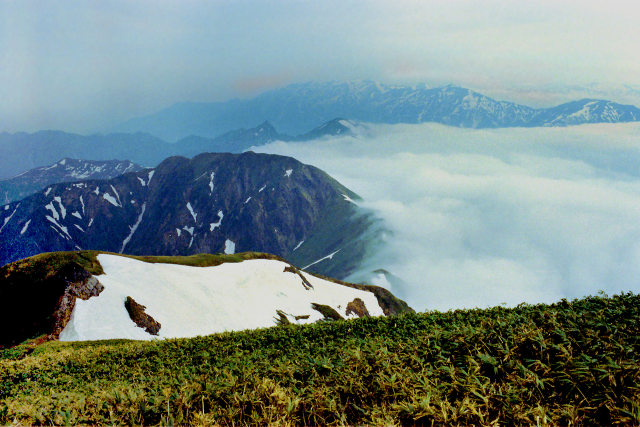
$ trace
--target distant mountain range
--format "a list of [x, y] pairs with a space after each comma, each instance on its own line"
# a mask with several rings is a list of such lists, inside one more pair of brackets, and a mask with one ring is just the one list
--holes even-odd
[[248, 250], [272, 253], [286, 258], [301, 268], [338, 278], [344, 278], [355, 269], [364, 256], [367, 246], [365, 239], [375, 227], [373, 216], [356, 206], [358, 196], [317, 168], [303, 164], [290, 157], [247, 152], [243, 154], [202, 154], [191, 159], [172, 157], [165, 160], [158, 167], [125, 174], [109, 180], [86, 180], [78, 182], [54, 184], [25, 199], [0, 207], [0, 265], [42, 252], [87, 249], [142, 255], [185, 255], [201, 253], [231, 253]]
[[26, 197], [49, 185], [57, 183], [84, 180], [113, 178], [128, 172], [133, 172], [141, 170], [141, 166], [126, 160], [95, 161], [64, 158], [54, 164], [30, 170], [10, 179], [0, 181], [0, 203], [6, 204]]
[[307, 131], [337, 117], [372, 123], [410, 123], [437, 122], [453, 126], [474, 128], [560, 126], [606, 122], [627, 122], [640, 120], [640, 109], [631, 105], [624, 105], [604, 100], [586, 99], [570, 102], [549, 108], [536, 108], [505, 101], [498, 101], [466, 88], [451, 86], [429, 88], [423, 85], [415, 86], [393, 86], [374, 82], [342, 82], [295, 84], [269, 91], [250, 99], [211, 103], [179, 103], [152, 115], [132, 119], [115, 128], [121, 132], [146, 132], [173, 141], [192, 135], [210, 137], [240, 128], [246, 128], [265, 120], [285, 133], [296, 135]]
[[168, 157], [177, 155], [191, 157], [204, 152], [224, 152], [239, 153], [253, 146], [260, 146], [276, 140], [297, 140], [302, 141], [334, 135], [348, 135], [361, 125], [342, 119], [333, 119], [312, 130], [297, 136], [279, 133], [270, 122], [264, 122], [257, 126], [249, 129], [242, 128], [227, 132], [215, 138], [208, 138], [196, 136], [188, 136], [175, 143], [170, 143], [146, 133], [118, 133], [106, 135], [95, 135], [85, 136], [58, 131], [43, 131], [32, 133], [0, 133], [0, 179], [6, 179], [34, 168], [43, 167], [59, 161], [62, 157], [91, 160], [127, 159], [147, 167], [153, 167]]
[[125, 159], [144, 166], [154, 166], [167, 157], [165, 146], [171, 145], [160, 139], [151, 135], [142, 133], [130, 134], [117, 134], [85, 136], [58, 131], [40, 131], [35, 133], [0, 133], [0, 179], [6, 179], [34, 168], [50, 165], [66, 157], [70, 158], [90, 160], [102, 160]]

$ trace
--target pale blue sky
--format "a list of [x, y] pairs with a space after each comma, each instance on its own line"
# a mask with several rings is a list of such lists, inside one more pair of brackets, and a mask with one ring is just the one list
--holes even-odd
[[36, 130], [50, 128], [81, 132], [99, 131], [133, 116], [147, 114], [179, 101], [211, 101], [250, 96], [268, 88], [309, 80], [373, 79], [391, 83], [427, 82], [432, 85], [452, 83], [470, 87], [503, 99], [546, 105], [575, 96], [568, 86], [598, 82], [620, 101], [634, 100], [618, 89], [621, 84], [640, 85], [640, 63], [637, 45], [640, 35], [640, 11], [634, 2], [544, 1], [271, 1], [102, 1], [78, 2], [0, 1], [0, 131]]

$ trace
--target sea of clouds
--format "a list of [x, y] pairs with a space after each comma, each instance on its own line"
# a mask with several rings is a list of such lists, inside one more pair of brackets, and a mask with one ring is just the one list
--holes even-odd
[[383, 267], [404, 280], [405, 284], [391, 289], [417, 310], [491, 306], [502, 304], [549, 302], [604, 292], [611, 294], [626, 291], [640, 292], [640, 124], [604, 124], [557, 128], [523, 128], [476, 130], [455, 128], [431, 123], [415, 125], [362, 125], [359, 135], [338, 137], [307, 142], [275, 142], [253, 150], [291, 156], [324, 170], [364, 198], [360, 205], [374, 210], [390, 231], [362, 267], [361, 275]]

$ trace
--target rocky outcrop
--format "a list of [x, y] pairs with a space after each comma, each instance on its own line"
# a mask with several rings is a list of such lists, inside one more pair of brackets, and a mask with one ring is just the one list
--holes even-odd
[[300, 271], [299, 269], [292, 265], [285, 267], [284, 272], [290, 272], [297, 275], [301, 278], [302, 282], [302, 286], [307, 290], [312, 289], [313, 285], [306, 279]]
[[311, 305], [313, 309], [317, 311], [323, 315], [323, 320], [328, 321], [344, 320], [344, 318], [333, 308], [327, 305], [312, 303]]
[[354, 314], [361, 318], [370, 316], [365, 304], [360, 298], [356, 298], [347, 304], [346, 310], [346, 314], [348, 315], [353, 313]]
[[86, 254], [65, 252], [45, 254], [18, 261], [0, 268], [0, 326], [0, 348], [15, 345], [29, 339], [37, 339], [41, 341], [56, 339], [68, 323], [78, 298], [86, 300], [99, 295], [105, 289], [95, 276], [102, 272], [99, 263]]
[[161, 328], [161, 324], [145, 312], [146, 307], [138, 303], [131, 297], [128, 295], [124, 303], [126, 309], [133, 322], [139, 327], [143, 329], [148, 333], [157, 336]]
[[51, 339], [57, 339], [62, 331], [66, 326], [70, 319], [75, 306], [76, 298], [87, 300], [92, 297], [97, 296], [104, 290], [104, 286], [92, 275], [76, 263], [65, 265], [52, 280], [58, 280], [65, 284], [63, 295], [60, 298], [52, 316], [53, 323], [51, 331], [49, 335]]
[[318, 277], [331, 280], [344, 286], [351, 287], [372, 292], [376, 297], [380, 306], [382, 309], [385, 316], [390, 316], [408, 312], [414, 312], [414, 310], [404, 301], [395, 296], [387, 289], [379, 286], [359, 284], [342, 281], [343, 280], [332, 279], [320, 274], [313, 274]]

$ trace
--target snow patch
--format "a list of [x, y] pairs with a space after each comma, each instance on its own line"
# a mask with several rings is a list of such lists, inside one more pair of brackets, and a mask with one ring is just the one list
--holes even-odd
[[89, 228], [92, 224], [94, 220], [94, 218], [91, 218], [88, 224], [88, 226]]
[[235, 252], [235, 242], [232, 241], [228, 239], [226, 239], [225, 244], [224, 254], [234, 254]]
[[71, 214], [71, 215], [78, 218], [78, 219], [82, 219], [82, 215], [79, 212], [75, 211]]
[[210, 223], [210, 231], [212, 231], [219, 227], [221, 224], [222, 220], [224, 216], [222, 210], [219, 210], [217, 216], [218, 214], [219, 219], [218, 221], [214, 223]]
[[51, 187], [47, 188], [47, 189], [44, 194], [46, 196], [48, 196], [52, 188]]
[[85, 206], [82, 195], [81, 195], [79, 199], [80, 199], [81, 204], [82, 208], [82, 213], [85, 214]]
[[213, 181], [215, 174], [214, 172], [211, 172], [210, 177], [209, 185], [210, 191], [210, 195], [212, 194], [214, 187]]
[[155, 170], [151, 170], [148, 174], [147, 186], [150, 185], [151, 180], [154, 174], [155, 174]]
[[181, 235], [181, 230], [178, 228], [176, 228], [176, 231], [179, 238]]
[[21, 235], [25, 233], [27, 230], [31, 221], [31, 219], [29, 219], [25, 224], [22, 229], [20, 233]]
[[62, 219], [65, 219], [66, 217], [66, 210], [62, 203], [61, 202], [61, 197], [57, 196], [53, 199], [58, 203]]
[[195, 213], [189, 201], [186, 206], [188, 209], [190, 213], [194, 220], [194, 222], [197, 222], [197, 213]]
[[246, 204], [251, 200], [251, 196], [250, 196], [245, 200], [244, 204]]
[[[0, 227], [0, 233], [2, 230], [7, 224], [11, 219], [16, 212], [20, 205], [20, 203], [19, 203], [9, 217], [5, 218], [2, 227]], [[6, 211], [6, 208], [5, 209]]]
[[133, 226], [129, 226], [130, 231], [129, 235], [125, 238], [122, 244], [120, 251], [120, 253], [123, 253], [126, 246], [129, 242], [139, 225], [145, 212], [146, 204], [147, 203], [143, 203], [142, 207], [141, 212]]
[[121, 201], [119, 197], [119, 194], [116, 189], [113, 185], [110, 185], [116, 197], [119, 206], [122, 207], [122, 205]]
[[142, 187], [143, 185], [143, 187], [147, 185], [146, 184], [145, 180], [140, 177], [137, 177], [137, 178], [139, 181]]
[[57, 220], [48, 215], [46, 215], [46, 219], [53, 223], [56, 226], [62, 231], [63, 231], [66, 236], [61, 236], [69, 240], [71, 240], [72, 239], [68, 232], [68, 231], [67, 227], [63, 226], [56, 221]]
[[259, 190], [259, 192], [262, 192], [266, 187], [266, 185], [263, 185]]
[[82, 227], [77, 224], [74, 224], [74, 226], [82, 232], [84, 233], [85, 231]]
[[61, 219], [58, 213], [53, 205], [53, 202], [48, 203], [50, 204], [45, 205], [45, 208], [51, 211], [53, 218], [55, 218], [57, 220]]
[[289, 177], [290, 177], [293, 171], [292, 169], [287, 169], [285, 172], [284, 176]]
[[300, 241], [294, 248], [293, 251], [295, 251], [303, 244], [305, 240]]
[[352, 203], [357, 205], [357, 203], [348, 196], [346, 194], [342, 194], [342, 197], [343, 195], [345, 201]]
[[104, 193], [103, 195], [103, 199], [107, 200], [108, 202], [117, 207], [121, 207], [117, 202], [115, 198], [109, 194], [108, 193]]
[[320, 259], [319, 259], [312, 263], [304, 267], [303, 266], [303, 270], [309, 268], [309, 267], [327, 259], [332, 259], [334, 255], [340, 251], [342, 249], [338, 249], [332, 253]]
[[98, 195], [99, 195], [100, 191], [100, 189], [98, 185], [94, 191], [95, 194]]
[[137, 326], [130, 318], [124, 306], [125, 297], [130, 296], [146, 307], [145, 312], [162, 324], [158, 338], [192, 337], [220, 332], [259, 328], [273, 326], [277, 309], [295, 315], [309, 315], [308, 319], [299, 319], [298, 323], [311, 323], [321, 319], [322, 315], [311, 307], [311, 303], [328, 305], [345, 317], [355, 317], [355, 313], [346, 316], [346, 305], [357, 297], [363, 301], [372, 316], [384, 315], [374, 293], [345, 286], [304, 274], [314, 288], [307, 290], [303, 287], [299, 276], [283, 271], [289, 264], [274, 260], [249, 260], [238, 263], [227, 263], [213, 267], [195, 267], [167, 264], [154, 264], [116, 255], [98, 254], [98, 260], [105, 273], [97, 277], [105, 288], [98, 296], [85, 300], [77, 299], [69, 322], [60, 335], [60, 341], [92, 340], [121, 338], [148, 340], [156, 338]]

